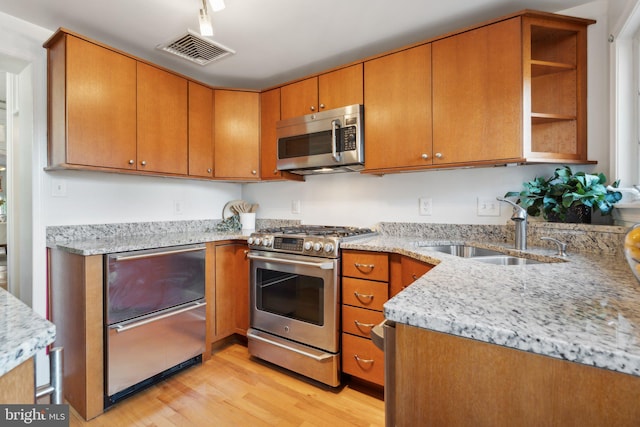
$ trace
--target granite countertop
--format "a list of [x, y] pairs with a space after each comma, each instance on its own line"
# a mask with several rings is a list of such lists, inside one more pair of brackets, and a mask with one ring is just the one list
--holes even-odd
[[[398, 253], [437, 265], [432, 270], [384, 304], [385, 317], [396, 322], [607, 369], [640, 376], [640, 285], [633, 275], [623, 256], [586, 253], [572, 253], [564, 260], [555, 256], [555, 250], [534, 248], [526, 251], [526, 256], [554, 262], [513, 266], [498, 266], [428, 250], [419, 245], [454, 243], [474, 244], [473, 240], [449, 242], [409, 238], [379, 236], [343, 244], [342, 248]], [[476, 244], [516, 253], [508, 244]]]
[[228, 240], [246, 240], [251, 232], [207, 232], [189, 231], [187, 232], [173, 232], [161, 234], [135, 235], [118, 235], [110, 237], [81, 239], [48, 243], [48, 247], [61, 249], [71, 253], [86, 256], [130, 251], [210, 242]]
[[44, 348], [55, 340], [56, 329], [54, 325], [37, 314], [21, 301], [0, 287], [0, 377], [25, 361], [34, 356], [36, 352]]

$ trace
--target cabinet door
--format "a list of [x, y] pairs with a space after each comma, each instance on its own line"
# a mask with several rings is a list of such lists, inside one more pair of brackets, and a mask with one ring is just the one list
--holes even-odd
[[355, 104], [363, 104], [363, 63], [355, 65], [320, 75], [318, 78], [319, 107], [319, 111], [333, 109]]
[[390, 281], [390, 297], [392, 297], [402, 290], [404, 289], [433, 268], [433, 265], [405, 256], [401, 256], [400, 260], [401, 270], [401, 276], [400, 281]]
[[277, 146], [276, 125], [278, 120], [280, 120], [280, 88], [260, 93], [261, 137], [260, 145], [261, 167], [261, 178], [264, 180], [273, 180], [282, 178], [281, 172], [277, 170]]
[[138, 133], [137, 148], [138, 170], [187, 175], [188, 150], [187, 137], [187, 109], [188, 105], [187, 80], [165, 71], [138, 61], [137, 86], [137, 125]]
[[305, 115], [318, 111], [318, 77], [314, 77], [287, 85], [281, 87], [281, 118], [284, 119]]
[[216, 340], [223, 338], [237, 332], [245, 334], [249, 324], [249, 265], [246, 256], [247, 247], [243, 244], [232, 243], [215, 246], [215, 334]]
[[214, 159], [213, 134], [213, 90], [209, 88], [190, 81], [188, 85], [189, 92], [188, 111], [188, 117], [189, 121], [188, 126], [188, 156], [189, 160], [188, 165], [188, 172], [190, 176], [209, 177], [213, 176]]
[[[70, 35], [66, 35], [66, 101], [67, 163], [91, 166], [127, 169], [136, 169], [136, 61], [128, 57]], [[52, 117], [65, 111], [62, 105], [54, 111]], [[50, 88], [51, 91], [58, 90], [62, 84]], [[64, 132], [64, 125], [60, 124], [59, 132]]]
[[522, 158], [523, 89], [522, 74], [522, 47], [520, 18], [517, 17], [433, 42], [433, 136], [434, 164], [442, 164]]
[[259, 109], [259, 93], [225, 90], [216, 90], [214, 95], [215, 99], [214, 115], [215, 131], [214, 129], [215, 173], [215, 178], [242, 179], [258, 179], [259, 163], [260, 114]]
[[415, 169], [431, 164], [432, 136], [431, 92], [431, 44], [425, 44], [420, 46], [365, 62], [364, 67], [365, 125], [366, 142], [365, 147], [365, 170], [388, 169]]

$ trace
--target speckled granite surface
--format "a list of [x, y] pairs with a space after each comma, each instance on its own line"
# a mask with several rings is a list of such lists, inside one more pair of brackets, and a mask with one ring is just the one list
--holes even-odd
[[[400, 253], [438, 265], [384, 305], [385, 316], [393, 321], [584, 364], [640, 376], [640, 285], [633, 276], [623, 256], [571, 251], [565, 261], [522, 266], [497, 266], [428, 250], [417, 245], [445, 243], [443, 239], [431, 240], [420, 237], [396, 237], [382, 235], [345, 243], [343, 248]], [[533, 247], [524, 254], [540, 260], [561, 261], [550, 247]], [[512, 243], [502, 244], [505, 252], [516, 254]], [[500, 248], [500, 244], [479, 244], [486, 247]], [[472, 238], [455, 241], [474, 244]]]
[[[86, 256], [154, 248], [227, 240], [246, 240], [251, 231], [247, 230], [235, 232], [215, 232], [215, 227], [219, 220], [196, 220], [194, 221], [178, 221], [135, 223], [85, 225], [69, 226], [53, 226], [47, 227], [47, 246], [51, 248], [55, 247], [72, 253]], [[258, 219], [256, 223], [257, 228], [283, 226], [299, 223], [298, 221], [282, 220]]]
[[44, 348], [55, 340], [55, 326], [37, 314], [26, 305], [8, 292], [0, 287], [0, 377], [35, 355], [37, 351]]

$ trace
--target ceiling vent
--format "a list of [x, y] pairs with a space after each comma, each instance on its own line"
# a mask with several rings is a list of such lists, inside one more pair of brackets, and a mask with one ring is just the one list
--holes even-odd
[[165, 44], [158, 45], [157, 48], [203, 66], [230, 55], [235, 54], [235, 51], [199, 35], [195, 32], [191, 30], [187, 30], [188, 32]]

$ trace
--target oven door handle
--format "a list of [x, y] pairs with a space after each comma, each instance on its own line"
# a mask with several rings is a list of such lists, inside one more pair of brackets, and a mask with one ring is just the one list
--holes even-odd
[[285, 258], [269, 257], [253, 254], [250, 251], [247, 256], [250, 259], [262, 261], [273, 262], [284, 264], [308, 266], [318, 268], [325, 270], [330, 270], [334, 269], [334, 261], [320, 262], [313, 262], [287, 259]]
[[109, 329], [114, 329], [118, 333], [124, 332], [128, 330], [136, 328], [144, 325], [150, 323], [169, 317], [173, 316], [205, 306], [206, 306], [206, 302], [194, 302], [194, 303], [186, 307], [155, 316], [150, 317], [140, 320], [129, 322], [124, 322], [115, 324], [109, 326]]
[[267, 343], [299, 354], [313, 359], [319, 361], [323, 361], [332, 358], [334, 355], [326, 353], [319, 355], [315, 355], [297, 348], [296, 348], [282, 344], [276, 341], [270, 340], [252, 332], [253, 331], [247, 331], [247, 337], [253, 339]]

